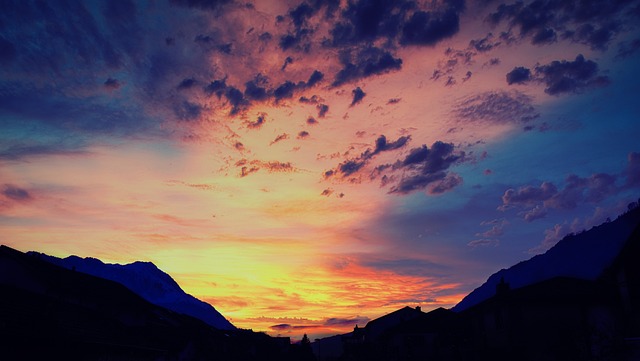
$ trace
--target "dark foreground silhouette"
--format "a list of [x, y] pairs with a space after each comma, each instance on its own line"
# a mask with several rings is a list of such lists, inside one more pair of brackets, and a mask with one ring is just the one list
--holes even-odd
[[[326, 338], [310, 343], [291, 344], [289, 338], [278, 338], [246, 330], [218, 329], [198, 319], [154, 305], [119, 283], [49, 263], [38, 253], [25, 254], [5, 246], [0, 246], [0, 360], [278, 360], [323, 361], [408, 360], [613, 360], [640, 361], [640, 208], [635, 203], [626, 214], [589, 231], [567, 237], [544, 255], [499, 272], [471, 294], [454, 310], [438, 309], [425, 313], [419, 308], [406, 307], [374, 320], [350, 333]], [[489, 295], [487, 285], [494, 285]]]
[[[312, 346], [319, 361], [344, 360], [358, 361], [395, 360], [516, 360], [521, 361], [584, 360], [639, 361], [640, 356], [640, 208], [633, 202], [628, 212], [617, 219], [577, 235], [568, 236], [546, 254], [499, 272], [461, 302], [464, 307], [455, 307], [453, 311], [441, 308], [425, 313], [418, 308], [406, 307], [372, 321], [362, 328], [357, 327], [350, 333], [317, 340]], [[507, 277], [513, 277], [518, 287], [511, 287]], [[487, 295], [487, 284], [493, 284], [491, 295]]]
[[246, 330], [219, 330], [197, 319], [152, 304], [118, 283], [54, 265], [40, 259], [37, 254], [28, 255], [5, 246], [0, 247], [0, 360], [306, 360], [313, 357], [309, 346], [291, 345], [288, 338], [276, 338]]

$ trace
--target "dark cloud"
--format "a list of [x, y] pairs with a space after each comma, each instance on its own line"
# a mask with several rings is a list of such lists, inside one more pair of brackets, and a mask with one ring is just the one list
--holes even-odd
[[529, 186], [520, 187], [519, 190], [509, 189], [503, 194], [502, 199], [503, 205], [507, 206], [516, 205], [530, 205], [546, 201], [558, 193], [558, 189], [553, 183], [547, 182], [543, 182], [539, 187]]
[[246, 126], [250, 129], [258, 129], [262, 127], [262, 126], [266, 121], [266, 114], [264, 113], [260, 113], [255, 122], [249, 122]]
[[210, 96], [214, 94], [219, 98], [224, 94], [227, 87], [226, 83], [226, 79], [222, 79], [220, 80], [215, 80], [210, 83], [206, 86], [205, 85], [204, 90], [205, 94], [209, 95]]
[[296, 89], [296, 85], [293, 82], [287, 81], [286, 82], [282, 84], [274, 90], [274, 95], [276, 102], [277, 102], [283, 99], [288, 99], [293, 97], [294, 90]]
[[590, 60], [586, 60], [580, 53], [574, 61], [554, 61], [546, 65], [540, 65], [535, 67], [536, 78], [546, 84], [545, 92], [552, 95], [557, 95], [563, 93], [579, 93], [586, 89], [590, 88], [603, 86], [609, 83], [608, 77], [598, 75], [599, 71], [597, 63]]
[[500, 45], [502, 43], [499, 41], [495, 41], [492, 32], [483, 38], [471, 40], [469, 44], [469, 48], [471, 48], [478, 52], [482, 53], [490, 51], [494, 48]]
[[515, 92], [496, 91], [482, 93], [465, 98], [455, 105], [453, 111], [454, 115], [461, 121], [473, 121], [471, 122], [485, 121], [497, 123], [508, 123], [517, 122], [526, 123], [539, 116], [532, 104], [532, 99], [528, 96], [519, 92]]
[[538, 30], [533, 36], [531, 40], [532, 44], [537, 45], [548, 44], [556, 42], [557, 38], [557, 34], [553, 29], [549, 28], [544, 28]]
[[[0, 160], [14, 161], [27, 159], [33, 157], [53, 155], [77, 155], [86, 154], [86, 146], [84, 143], [72, 144], [66, 143], [62, 140], [53, 144], [27, 144], [23, 143], [11, 144], [7, 144], [0, 146]], [[65, 138], [68, 142], [68, 137]]]
[[[512, 188], [505, 191], [502, 197], [502, 204], [498, 209], [505, 211], [513, 208], [524, 209], [520, 214], [528, 222], [545, 217], [550, 209], [565, 210], [571, 210], [584, 203], [598, 204], [617, 194], [622, 190], [640, 186], [640, 153], [631, 152], [628, 157], [628, 164], [625, 170], [618, 175], [603, 173], [595, 173], [585, 178], [572, 174], [566, 178], [562, 190], [550, 182], [544, 182], [539, 186], [524, 186], [517, 189]], [[617, 184], [619, 179], [624, 179], [621, 186]]]
[[324, 118], [329, 109], [329, 106], [325, 104], [318, 104], [316, 107], [318, 111], [318, 117], [320, 118]]
[[193, 78], [186, 78], [180, 82], [177, 87], [178, 90], [185, 90], [193, 88], [197, 83], [197, 81]]
[[323, 321], [323, 325], [328, 326], [346, 326], [365, 325], [371, 320], [367, 317], [362, 317], [358, 316], [353, 318], [329, 318]]
[[313, 95], [311, 98], [305, 97], [307, 96], [302, 96], [299, 98], [299, 102], [307, 104], [317, 104], [320, 100], [320, 99], [317, 95]]
[[373, 46], [369, 46], [361, 49], [355, 53], [349, 50], [342, 51], [340, 54], [340, 60], [343, 67], [336, 75], [332, 85], [337, 86], [360, 79], [401, 69], [402, 60], [398, 58], [394, 58], [390, 52]]
[[297, 136], [298, 139], [304, 139], [308, 137], [310, 135], [308, 131], [300, 131]]
[[194, 120], [199, 118], [201, 114], [203, 109], [201, 105], [187, 101], [186, 100], [174, 106], [174, 113], [179, 120], [188, 121]]
[[232, 107], [230, 114], [232, 115], [236, 114], [244, 108], [248, 103], [244, 96], [242, 92], [236, 88], [228, 85], [225, 92], [225, 96], [229, 102]]
[[5, 197], [11, 200], [19, 202], [27, 201], [33, 198], [27, 190], [11, 184], [4, 184], [0, 193]]
[[408, 136], [404, 136], [397, 139], [396, 141], [388, 142], [385, 136], [383, 134], [376, 140], [374, 149], [369, 148], [357, 157], [343, 162], [338, 165], [337, 169], [325, 172], [325, 176], [328, 177], [335, 175], [339, 175], [344, 178], [360, 171], [363, 167], [369, 163], [369, 161], [381, 152], [390, 151], [399, 149], [405, 146], [411, 138]]
[[362, 100], [366, 95], [366, 93], [359, 87], [355, 88], [357, 89], [352, 90], [353, 99], [350, 105], [353, 106], [361, 102]]
[[392, 171], [402, 171], [402, 176], [397, 185], [391, 187], [389, 193], [407, 194], [419, 190], [425, 190], [430, 194], [439, 194], [452, 189], [462, 183], [462, 178], [456, 174], [447, 172], [452, 165], [464, 161], [465, 157], [464, 151], [459, 154], [455, 154], [453, 144], [437, 141], [429, 148], [425, 145], [412, 149], [409, 153], [403, 160], [399, 160], [391, 166]]
[[306, 121], [307, 124], [312, 125], [318, 124], [318, 122], [315, 118], [311, 117], [308, 117]]
[[261, 74], [257, 74], [254, 79], [245, 83], [245, 88], [244, 95], [247, 99], [259, 101], [263, 101], [269, 98], [266, 86], [268, 84], [268, 80], [265, 76]]
[[404, 18], [409, 7], [413, 7], [411, 3], [407, 1], [384, 1], [356, 0], [349, 3], [346, 9], [342, 12], [341, 17], [338, 22], [334, 25], [330, 32], [331, 36], [330, 45], [335, 46], [341, 46], [357, 44], [363, 42], [371, 42], [378, 38], [384, 38], [391, 39], [395, 38], [398, 33]]
[[402, 28], [402, 34], [400, 42], [403, 44], [420, 45], [434, 45], [440, 41], [456, 34], [459, 29], [459, 18], [457, 9], [450, 8], [443, 12], [429, 12], [421, 11], [415, 12]]
[[581, 1], [575, 2], [559, 0], [538, 0], [529, 3], [519, 2], [512, 4], [500, 4], [493, 13], [489, 14], [488, 21], [496, 25], [502, 22], [507, 22], [511, 33], [511, 28], [518, 28], [520, 39], [529, 38], [533, 44], [547, 44], [556, 41], [560, 33], [563, 38], [588, 45], [595, 50], [605, 50], [613, 38], [623, 29], [635, 19], [626, 16], [632, 2], [624, 0], [598, 1]]
[[511, 72], [507, 73], [506, 78], [508, 85], [516, 84], [525, 83], [531, 80], [531, 73], [530, 69], [523, 67], [515, 67]]
[[630, 56], [635, 53], [639, 48], [640, 50], [640, 38], [636, 39], [635, 39], [630, 42], [623, 42], [619, 44], [618, 52], [616, 57], [619, 58], [625, 58]]
[[324, 76], [325, 75], [321, 72], [317, 70], [315, 70], [310, 77], [306, 83], [306, 87], [312, 87], [314, 86], [318, 83], [323, 80]]
[[0, 83], [0, 123], [5, 130], [9, 125], [15, 129], [45, 129], [49, 135], [57, 135], [61, 131], [61, 136], [76, 138], [80, 141], [92, 135], [134, 136], [140, 133], [158, 131], [158, 135], [162, 134], [158, 129], [159, 120], [147, 116], [141, 106], [134, 104], [123, 105], [110, 97], [98, 97], [66, 96], [61, 92], [54, 92], [47, 87], [40, 89], [34, 86], [17, 83], [6, 83]]
[[200, 9], [200, 10], [217, 11], [223, 6], [227, 4], [232, 3], [232, 0], [170, 0], [170, 4], [181, 6]]
[[365, 159], [352, 159], [341, 163], [338, 167], [338, 171], [343, 177], [347, 177], [357, 172], [365, 166], [367, 162]]
[[120, 88], [121, 86], [120, 82], [116, 79], [112, 78], [108, 78], [103, 84], [105, 88], [109, 89], [110, 90], [115, 90]]

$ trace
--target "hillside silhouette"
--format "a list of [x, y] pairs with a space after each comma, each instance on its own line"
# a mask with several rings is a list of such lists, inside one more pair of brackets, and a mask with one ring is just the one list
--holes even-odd
[[288, 360], [299, 359], [288, 338], [273, 338], [261, 333], [244, 330], [223, 330], [215, 328], [196, 318], [169, 310], [151, 303], [119, 283], [55, 265], [41, 259], [41, 254], [26, 254], [5, 246], [0, 246], [0, 341], [0, 359], [5, 360], [198, 360], [206, 359], [225, 360]]
[[[371, 321], [364, 328], [355, 327], [352, 332], [310, 342], [306, 336], [300, 344], [291, 344], [289, 339], [237, 329], [211, 306], [199, 308], [202, 302], [183, 292], [172, 278], [150, 262], [137, 262], [127, 265], [110, 265], [93, 258], [70, 257], [61, 259], [35, 252], [23, 253], [5, 246], [0, 246], [0, 334], [3, 346], [0, 350], [0, 359], [133, 360], [303, 360], [307, 361], [424, 360], [616, 360], [631, 361], [640, 359], [640, 248], [640, 207], [634, 202], [628, 212], [588, 231], [567, 236], [547, 252], [496, 273], [453, 308], [424, 312], [418, 307], [405, 307]], [[205, 319], [213, 315], [216, 322], [225, 321], [217, 325]], [[202, 317], [197, 313], [203, 310], [211, 312]], [[181, 303], [185, 308], [170, 307]]]
[[469, 294], [457, 305], [450, 310], [441, 308], [425, 313], [419, 308], [406, 307], [371, 321], [363, 328], [355, 327], [353, 332], [317, 340], [312, 346], [319, 361], [424, 360], [458, 361], [507, 360], [587, 360], [640, 361], [640, 258], [640, 207], [634, 202], [629, 206], [629, 211], [616, 219], [581, 233], [569, 235], [545, 253], [494, 274], [481, 286]]
[[113, 264], [106, 264], [95, 258], [81, 258], [73, 255], [63, 259], [35, 252], [28, 252], [37, 256], [41, 259], [63, 267], [117, 282], [123, 285], [146, 300], [156, 305], [164, 307], [173, 311], [195, 317], [218, 329], [231, 330], [236, 328], [211, 305], [196, 298], [184, 292], [176, 282], [167, 274], [156, 267], [153, 263], [138, 261], [127, 265]]

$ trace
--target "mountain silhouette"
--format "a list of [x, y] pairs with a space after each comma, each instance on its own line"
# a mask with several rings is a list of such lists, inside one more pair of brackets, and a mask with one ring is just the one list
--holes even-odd
[[490, 276], [486, 282], [462, 299], [452, 310], [459, 312], [467, 309], [495, 295], [496, 289], [502, 280], [506, 281], [511, 289], [515, 289], [557, 277], [569, 277], [586, 280], [596, 280], [614, 261], [621, 252], [627, 241], [640, 222], [640, 206], [612, 221], [604, 223], [589, 230], [581, 233], [568, 235], [546, 252], [519, 263], [507, 269], [503, 269]]
[[176, 282], [166, 273], [156, 267], [153, 263], [139, 261], [125, 265], [104, 263], [98, 259], [89, 257], [83, 258], [76, 256], [70, 256], [63, 259], [36, 252], [29, 252], [28, 254], [38, 255], [41, 259], [65, 268], [74, 270], [120, 283], [149, 302], [176, 312], [195, 317], [218, 329], [225, 330], [232, 330], [236, 328], [211, 305], [196, 298], [184, 292]]
[[[45, 260], [46, 256], [33, 252], [26, 254], [3, 245], [0, 250], [0, 360], [197, 360], [212, 359], [224, 361], [274, 360], [293, 361], [289, 338], [274, 338], [264, 334], [241, 329], [223, 330], [211, 326], [199, 319], [153, 304], [120, 283], [57, 265]], [[132, 268], [140, 268], [148, 272], [157, 268], [149, 263], [138, 263]], [[171, 283], [163, 272], [159, 277], [164, 279], [163, 287]], [[98, 260], [89, 260], [98, 265]]]

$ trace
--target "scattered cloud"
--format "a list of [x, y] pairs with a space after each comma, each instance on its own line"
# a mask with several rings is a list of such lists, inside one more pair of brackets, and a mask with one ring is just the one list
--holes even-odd
[[517, 122], [520, 123], [526, 123], [538, 117], [539, 113], [534, 109], [532, 98], [520, 92], [516, 91], [507, 92], [505, 91], [491, 91], [470, 96], [463, 99], [453, 106], [453, 114], [459, 121], [470, 122], [488, 122], [501, 124]]
[[352, 91], [353, 98], [351, 104], [351, 106], [353, 106], [361, 102], [362, 100], [366, 95], [366, 93], [359, 87], [358, 87]]

